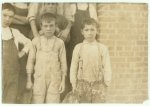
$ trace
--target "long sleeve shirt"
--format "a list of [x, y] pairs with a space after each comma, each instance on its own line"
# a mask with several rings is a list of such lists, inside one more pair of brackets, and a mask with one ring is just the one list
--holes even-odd
[[[73, 53], [71, 65], [70, 72], [70, 80], [72, 84], [76, 83], [76, 81], [82, 79], [91, 82], [100, 80], [95, 76], [99, 75], [99, 66], [101, 66], [102, 64], [103, 69], [104, 81], [106, 82], [110, 82], [111, 80], [111, 75], [112, 71], [111, 70], [111, 66], [110, 62], [109, 53], [107, 47], [104, 45], [95, 41], [91, 43], [86, 42], [88, 41], [83, 41], [83, 43], [81, 43], [75, 46]], [[82, 65], [82, 70], [80, 70], [80, 66], [78, 65]], [[83, 61], [82, 62], [82, 63], [79, 62]], [[100, 57], [101, 55], [101, 59]]]
[[[54, 39], [55, 41], [55, 45], [53, 50], [56, 52], [58, 52], [59, 56], [58, 54], [59, 58], [58, 56], [60, 63], [60, 70], [64, 73], [62, 74], [66, 76], [67, 72], [67, 67], [66, 56], [66, 52], [64, 43], [61, 39], [57, 38], [55, 37], [57, 36], [54, 36], [48, 39], [46, 37], [42, 36], [34, 38], [32, 42], [33, 50], [30, 51], [29, 54], [27, 62], [27, 66], [26, 67], [27, 73], [33, 73], [33, 70], [35, 65], [36, 59], [37, 61], [36, 54], [39, 49], [40, 48], [45, 51], [48, 51], [46, 50], [51, 49], [54, 43]], [[51, 63], [46, 63], [45, 65], [46, 67], [46, 64], [51, 64], [52, 62], [51, 60]]]
[[[31, 39], [26, 38], [23, 34], [19, 32], [19, 30], [12, 28], [10, 29], [8, 26], [7, 28], [3, 28], [2, 33], [2, 40], [9, 40], [13, 38], [14, 37], [15, 44], [18, 50], [18, 45], [20, 44], [18, 43], [23, 44], [24, 48], [22, 50], [27, 53], [28, 53], [32, 44], [30, 40]], [[12, 29], [12, 33], [11, 31]]]

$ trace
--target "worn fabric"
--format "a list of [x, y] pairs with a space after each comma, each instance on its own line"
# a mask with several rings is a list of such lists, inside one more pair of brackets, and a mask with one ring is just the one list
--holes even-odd
[[[60, 69], [65, 76], [67, 72], [66, 57], [66, 52], [64, 44], [64, 42], [60, 39], [54, 36], [49, 39], [48, 39], [43, 36], [39, 36], [41, 37], [37, 37], [32, 40], [33, 48], [33, 50], [32, 48], [29, 54], [26, 68], [27, 69], [27, 73], [33, 73], [34, 66], [35, 62], [35, 59], [37, 62], [36, 55], [37, 50], [39, 50], [41, 48], [45, 50], [45, 51], [49, 51], [49, 49], [51, 50], [53, 44], [55, 40], [56, 40], [54, 48], [53, 47], [54, 52], [57, 52], [58, 54], [56, 60], [59, 59], [60, 63], [59, 62], [60, 66]], [[48, 62], [44, 65], [46, 65], [52, 62]]]
[[81, 103], [103, 103], [105, 102], [106, 90], [107, 90], [106, 86], [101, 79], [101, 81], [98, 81], [90, 82], [83, 80], [79, 80], [78, 79], [76, 92], [78, 96], [78, 102]]
[[110, 82], [111, 80], [111, 68], [109, 54], [108, 49], [104, 45], [100, 43], [95, 40], [94, 42], [88, 43], [88, 42], [84, 40], [83, 43], [77, 44], [73, 52], [72, 63], [71, 61], [70, 75], [70, 79], [71, 83], [76, 83], [77, 80], [81, 80], [82, 79], [90, 82], [97, 81], [101, 80], [102, 76], [101, 77], [101, 73], [103, 73], [104, 79], [104, 81]]
[[3, 44], [2, 48], [3, 52], [2, 59], [3, 64], [2, 62], [3, 69], [2, 76], [3, 74], [2, 78], [3, 76], [2, 83], [2, 102], [5, 103], [16, 103], [18, 90], [18, 80], [20, 68], [18, 53], [18, 51], [13, 38], [12, 38], [8, 40], [2, 40], [2, 46]]
[[79, 103], [79, 99], [77, 93], [75, 91], [75, 93], [72, 91], [71, 91], [68, 93], [67, 94], [63, 100], [62, 103]]
[[[33, 41], [33, 45], [34, 51], [31, 51], [29, 54], [27, 65], [27, 73], [33, 73], [33, 69], [35, 70], [34, 77], [33, 96], [33, 103], [45, 103], [43, 102], [50, 103], [56, 103], [60, 102], [60, 96], [59, 89], [60, 85], [62, 78], [61, 80], [62, 75], [66, 75], [67, 70], [66, 59], [66, 55], [65, 48], [64, 44], [62, 40], [54, 36], [49, 39], [48, 39], [43, 36], [39, 36], [41, 37], [34, 38]], [[34, 65], [35, 62], [35, 67]]]

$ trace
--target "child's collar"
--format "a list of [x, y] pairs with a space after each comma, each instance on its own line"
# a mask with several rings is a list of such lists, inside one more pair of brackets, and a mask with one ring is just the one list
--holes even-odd
[[52, 39], [56, 36], [52, 35], [54, 36], [44, 36], [44, 35], [42, 36], [46, 39]]
[[83, 43], [96, 43], [98, 41], [94, 40], [90, 42], [86, 40], [84, 40]]

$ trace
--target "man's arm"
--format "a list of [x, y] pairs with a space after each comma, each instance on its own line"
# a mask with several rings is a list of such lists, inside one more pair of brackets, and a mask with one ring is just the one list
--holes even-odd
[[89, 9], [90, 17], [96, 20], [97, 22], [98, 20], [97, 12], [96, 8], [96, 4], [94, 3], [89, 3]]
[[14, 24], [19, 24], [24, 25], [29, 23], [27, 19], [27, 17], [23, 16], [15, 15], [13, 21]]
[[63, 4], [62, 6], [61, 4], [61, 9], [63, 6], [63, 12], [61, 11], [60, 15], [62, 15], [67, 19], [68, 23], [65, 29], [60, 32], [58, 36], [62, 39], [64, 40], [62, 41], [67, 41], [65, 42], [69, 41], [70, 37], [69, 39], [70, 36], [69, 35], [72, 25], [74, 21], [74, 17], [76, 10], [76, 5], [74, 4]]
[[28, 17], [27, 18], [30, 24], [32, 32], [33, 32], [33, 35], [34, 37], [39, 36], [39, 35], [36, 24], [36, 18], [38, 11], [38, 6], [39, 8], [38, 4], [39, 5], [38, 3], [33, 3], [29, 5], [28, 13]]

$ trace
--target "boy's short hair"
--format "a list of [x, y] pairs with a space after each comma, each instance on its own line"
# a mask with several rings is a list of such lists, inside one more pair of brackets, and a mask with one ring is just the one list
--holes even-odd
[[48, 13], [43, 13], [40, 18], [40, 22], [42, 25], [42, 21], [45, 21], [49, 23], [49, 22], [54, 21], [55, 21], [56, 24], [56, 16], [54, 14], [47, 12]]
[[87, 19], [83, 20], [81, 27], [82, 30], [85, 26], [86, 25], [95, 25], [96, 29], [98, 26], [98, 25], [96, 21], [97, 20], [95, 20], [92, 18], [85, 18]]
[[15, 14], [15, 9], [13, 5], [9, 3], [3, 3], [2, 6], [2, 10], [7, 9], [14, 12]]

